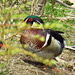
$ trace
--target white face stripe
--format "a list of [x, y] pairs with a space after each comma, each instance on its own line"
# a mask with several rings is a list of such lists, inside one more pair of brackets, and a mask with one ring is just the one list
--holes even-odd
[[40, 24], [41, 24], [37, 19], [36, 21]]
[[25, 19], [28, 20], [30, 18]]
[[46, 46], [49, 38], [51, 36], [49, 35], [51, 34], [47, 33], [45, 42], [43, 46], [42, 47]]

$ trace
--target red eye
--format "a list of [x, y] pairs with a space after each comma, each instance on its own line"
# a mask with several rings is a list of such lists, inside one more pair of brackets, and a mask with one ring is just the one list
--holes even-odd
[[30, 22], [34, 20], [32, 19], [31, 17], [29, 20]]

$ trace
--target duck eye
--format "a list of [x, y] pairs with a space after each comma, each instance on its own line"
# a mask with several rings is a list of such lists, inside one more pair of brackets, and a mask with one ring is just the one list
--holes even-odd
[[34, 20], [32, 19], [31, 17], [29, 20], [30, 22]]

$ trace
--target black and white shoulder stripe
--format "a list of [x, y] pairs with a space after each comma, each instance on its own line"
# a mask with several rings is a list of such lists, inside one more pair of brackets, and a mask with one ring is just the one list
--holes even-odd
[[41, 47], [49, 46], [51, 42], [51, 36], [48, 32], [46, 35], [46, 39], [44, 45]]
[[50, 35], [48, 39], [50, 41], [47, 41], [47, 45], [49, 45], [51, 42], [51, 35], [53, 37], [61, 43], [62, 48], [64, 48], [64, 47], [66, 43], [65, 39], [58, 33], [64, 33], [60, 31], [56, 31], [49, 29], [45, 29], [45, 32], [49, 35]]

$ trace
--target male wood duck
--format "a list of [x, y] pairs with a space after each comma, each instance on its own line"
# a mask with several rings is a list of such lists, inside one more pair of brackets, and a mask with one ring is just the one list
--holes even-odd
[[[31, 29], [26, 29], [21, 36], [20, 41], [22, 45], [26, 45], [24, 44], [28, 45], [25, 49], [34, 53], [35, 53], [40, 56], [46, 59], [46, 58], [50, 58], [50, 59], [55, 57], [61, 54], [63, 49], [65, 45], [65, 40], [60, 34], [60, 33], [64, 33], [63, 32], [51, 30], [52, 29], [45, 29], [33, 28], [29, 28]], [[30, 16], [29, 16], [23, 21], [26, 23], [30, 23], [32, 25], [34, 21], [40, 24], [40, 23], [44, 23], [39, 17], [35, 16], [36, 17]], [[33, 22], [29, 20], [30, 19], [34, 20], [33, 21]], [[37, 22], [36, 20], [37, 17]], [[34, 37], [37, 36], [39, 37]], [[41, 40], [42, 39], [44, 40]]]

